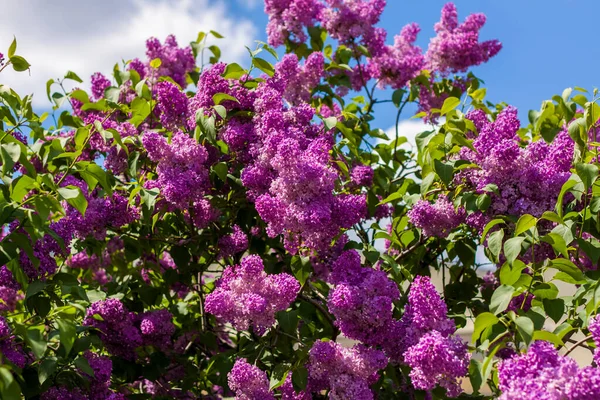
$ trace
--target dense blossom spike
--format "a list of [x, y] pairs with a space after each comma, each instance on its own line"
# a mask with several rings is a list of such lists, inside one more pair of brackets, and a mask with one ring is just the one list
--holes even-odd
[[238, 359], [231, 370], [228, 375], [228, 381], [229, 387], [236, 393], [235, 400], [271, 400], [275, 398], [269, 389], [269, 380], [265, 372], [261, 370], [257, 367], [248, 363], [245, 359]]
[[284, 273], [273, 275], [267, 275], [264, 271], [263, 263], [260, 257], [255, 255], [250, 255], [242, 259], [240, 265], [226, 268], [217, 284], [217, 289], [207, 296], [205, 308], [207, 312], [215, 315], [221, 320], [232, 323], [237, 330], [246, 330], [252, 327], [258, 334], [262, 334], [275, 323], [275, 315], [277, 311], [285, 310], [296, 297], [300, 288], [299, 284], [291, 275]]

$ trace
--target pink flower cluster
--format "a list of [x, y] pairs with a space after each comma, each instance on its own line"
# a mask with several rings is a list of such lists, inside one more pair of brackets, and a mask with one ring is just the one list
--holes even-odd
[[499, 400], [514, 400], [529, 399], [552, 400], [557, 399], [584, 400], [600, 398], [600, 370], [593, 367], [580, 368], [575, 360], [560, 355], [551, 343], [543, 341], [536, 341], [530, 347], [527, 353], [518, 355], [500, 362], [498, 369], [499, 388], [502, 392]]
[[238, 359], [235, 363], [232, 369], [228, 374], [228, 384], [230, 389], [236, 393], [235, 400], [274, 400], [275, 398], [269, 388], [269, 380], [266, 373], [255, 366], [250, 364], [244, 359]]
[[287, 309], [295, 299], [301, 287], [291, 274], [283, 273], [268, 276], [264, 271], [263, 263], [260, 257], [255, 255], [251, 255], [243, 258], [239, 266], [227, 267], [217, 283], [217, 288], [206, 297], [205, 306], [206, 313], [214, 314], [220, 320], [232, 323], [237, 330], [246, 330], [252, 327], [257, 334], [262, 334], [275, 323], [275, 312]]
[[402, 331], [400, 349], [404, 362], [412, 368], [410, 375], [413, 384], [417, 389], [430, 390], [438, 385], [445, 388], [449, 397], [457, 397], [462, 391], [458, 378], [467, 375], [470, 357], [466, 344], [459, 337], [453, 336], [456, 328], [454, 322], [447, 317], [447, 307], [430, 281], [430, 277], [417, 276], [412, 283], [405, 312], [401, 320]]
[[388, 359], [382, 351], [370, 348], [363, 345], [356, 345], [352, 348], [345, 348], [334, 342], [316, 341], [309, 353], [309, 379], [307, 391], [318, 392], [322, 390], [330, 390], [329, 399], [368, 400], [375, 399], [369, 386], [378, 380], [378, 371], [387, 365]]
[[465, 217], [465, 213], [464, 209], [460, 207], [455, 210], [454, 206], [445, 195], [439, 195], [434, 204], [426, 200], [419, 200], [407, 214], [411, 223], [422, 230], [424, 236], [434, 236], [442, 238], [446, 238], [450, 232], [464, 222]]
[[360, 256], [356, 250], [350, 250], [343, 253], [332, 265], [332, 269], [329, 280], [336, 285], [330, 292], [327, 305], [330, 311], [335, 317], [335, 324], [346, 337], [360, 341], [368, 345], [377, 346], [383, 346], [397, 340], [397, 329], [398, 321], [393, 318], [393, 302], [399, 299], [400, 293], [395, 283], [388, 278], [385, 272], [361, 267]]
[[100, 338], [111, 354], [130, 360], [135, 360], [137, 356], [136, 349], [141, 346], [154, 346], [163, 352], [168, 351], [172, 343], [171, 337], [175, 331], [175, 327], [172, 321], [173, 317], [167, 309], [161, 309], [138, 314], [128, 311], [119, 299], [108, 299], [95, 302], [88, 309], [83, 324], [97, 329]]
[[442, 10], [441, 20], [435, 25], [436, 37], [432, 38], [426, 55], [427, 68], [441, 73], [454, 72], [465, 72], [469, 67], [479, 65], [486, 62], [500, 51], [502, 47], [499, 41], [493, 40], [479, 42], [479, 32], [486, 21], [485, 14], [470, 14], [460, 26], [459, 26], [456, 6], [452, 3], [447, 3]]
[[484, 214], [478, 213], [467, 216], [467, 223], [481, 230], [492, 216], [503, 215], [519, 216], [527, 213], [538, 217], [545, 211], [553, 208], [562, 186], [569, 179], [574, 147], [574, 143], [565, 129], [559, 132], [550, 144], [541, 139], [521, 148], [521, 139], [517, 134], [520, 124], [515, 107], [508, 107], [499, 113], [495, 121], [490, 122], [483, 111], [475, 110], [468, 113], [466, 117], [474, 122], [478, 133], [473, 142], [474, 151], [467, 148], [461, 149], [460, 158], [478, 164], [480, 168], [461, 171], [454, 179], [481, 193], [485, 191], [488, 185], [495, 185], [498, 189], [496, 193], [490, 193], [492, 199], [490, 207]]

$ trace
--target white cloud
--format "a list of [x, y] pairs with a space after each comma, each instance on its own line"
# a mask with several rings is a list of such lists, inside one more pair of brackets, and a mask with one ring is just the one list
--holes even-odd
[[250, 20], [242, 19], [233, 19], [224, 1], [194, 0], [105, 0], [97, 2], [74, 0], [51, 1], [43, 0], [30, 0], [23, 2], [0, 0], [3, 15], [10, 15], [0, 26], [0, 51], [5, 52], [15, 34], [18, 42], [18, 54], [24, 56], [32, 65], [30, 73], [16, 73], [8, 68], [2, 72], [1, 82], [10, 86], [22, 94], [35, 93], [34, 102], [37, 107], [49, 106], [45, 93], [45, 83], [48, 79], [62, 77], [67, 70], [72, 70], [87, 82], [92, 73], [98, 71], [109, 75], [115, 62], [145, 56], [145, 39], [154, 36], [163, 41], [168, 34], [175, 34], [181, 47], [196, 39], [198, 32], [213, 30], [220, 32], [226, 38], [214, 41], [221, 48], [224, 61], [242, 61], [247, 53], [245, 45], [252, 46], [257, 30]]

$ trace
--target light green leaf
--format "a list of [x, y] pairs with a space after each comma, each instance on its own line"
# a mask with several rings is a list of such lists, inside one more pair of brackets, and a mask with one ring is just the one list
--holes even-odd
[[515, 321], [517, 331], [521, 337], [524, 342], [528, 345], [531, 343], [533, 337], [534, 329], [534, 324], [532, 320], [524, 316], [519, 316]]
[[485, 312], [478, 315], [475, 320], [474, 324], [474, 328], [472, 336], [472, 341], [475, 342], [478, 340], [482, 332], [487, 328], [497, 323], [499, 320], [495, 315], [489, 312]]
[[512, 264], [519, 255], [520, 253], [522, 244], [525, 239], [524, 237], [515, 237], [507, 240], [504, 244], [504, 252], [506, 259], [507, 257], [508, 262]]
[[514, 235], [515, 236], [517, 236], [525, 232], [536, 225], [537, 221], [537, 219], [531, 215], [527, 214], [523, 214], [519, 219], [516, 224]]
[[490, 304], [490, 312], [494, 314], [498, 314], [506, 310], [510, 302], [515, 291], [514, 287], [506, 285], [500, 285], [495, 291], [492, 296]]

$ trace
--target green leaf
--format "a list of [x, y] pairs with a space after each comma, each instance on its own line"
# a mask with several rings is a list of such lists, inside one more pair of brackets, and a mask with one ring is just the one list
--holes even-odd
[[10, 45], [7, 54], [7, 56], [9, 59], [15, 55], [17, 47], [17, 41], [15, 36], [13, 36], [13, 40]]
[[17, 202], [21, 202], [23, 199], [29, 192], [32, 189], [36, 186], [36, 181], [30, 177], [26, 175], [22, 175], [22, 176], [13, 181], [11, 185], [12, 187], [12, 199]]
[[550, 244], [556, 252], [566, 258], [569, 257], [566, 243], [563, 237], [556, 233], [552, 232], [539, 239], [543, 242]]
[[69, 71], [65, 74], [64, 79], [68, 79], [76, 81], [80, 83], [83, 83], [83, 81], [77, 74], [72, 71]]
[[544, 310], [549, 317], [556, 323], [557, 323], [563, 318], [565, 310], [565, 300], [558, 298], [556, 299], [543, 299]]
[[306, 368], [302, 366], [301, 366], [293, 370], [292, 377], [292, 383], [295, 390], [299, 392], [305, 389], [307, 384], [308, 376], [308, 372]]
[[23, 57], [14, 55], [16, 56], [14, 56], [10, 57], [10, 61], [15, 71], [20, 72], [28, 70], [31, 66]]
[[57, 357], [47, 357], [39, 364], [38, 369], [38, 376], [40, 384], [42, 384], [46, 381], [53, 375], [56, 370], [57, 364]]
[[312, 266], [308, 257], [298, 256], [294, 256], [292, 259], [291, 267], [293, 274], [301, 285], [305, 285], [304, 284], [310, 275], [312, 271]]
[[535, 331], [533, 334], [533, 339], [534, 341], [539, 340], [550, 342], [554, 344], [556, 345], [554, 346], [564, 346], [564, 342], [555, 334], [547, 331]]
[[494, 232], [488, 237], [487, 244], [490, 251], [494, 256], [497, 261], [498, 257], [502, 248], [502, 244], [504, 236], [504, 229], [499, 230]]
[[20, 386], [13, 376], [9, 369], [2, 365], [0, 365], [0, 393], [2, 400], [21, 400], [22, 398]]
[[87, 374], [93, 377], [95, 375], [94, 371], [89, 364], [88, 360], [84, 357], [83, 356], [79, 356], [76, 360], [75, 358], [74, 364], [78, 369]]
[[223, 36], [219, 33], [213, 30], [210, 30], [209, 33], [213, 35], [215, 38], [220, 39], [224, 38], [224, 36]]
[[450, 111], [456, 108], [460, 103], [460, 99], [459, 99], [455, 97], [448, 97], [444, 102], [440, 113], [442, 116], [446, 114]]
[[136, 127], [137, 127], [150, 115], [151, 109], [149, 102], [142, 98], [137, 97], [131, 102], [132, 114], [132, 118], [128, 121]]
[[551, 211], [545, 211], [542, 215], [541, 219], [545, 219], [549, 221], [555, 222], [559, 224], [563, 224], [564, 222], [562, 218], [557, 214]]
[[445, 184], [448, 185], [451, 183], [454, 173], [454, 168], [451, 164], [444, 163], [436, 159], [434, 162], [434, 169], [436, 173]]
[[212, 167], [213, 170], [222, 181], [225, 182], [227, 181], [228, 167], [226, 162], [219, 162]]
[[598, 177], [599, 169], [596, 165], [590, 164], [579, 163], [575, 165], [577, 174], [581, 179], [585, 187], [586, 191], [591, 187]]
[[69, 204], [79, 211], [81, 215], [85, 215], [88, 204], [87, 200], [84, 195], [80, 188], [72, 185], [69, 186], [58, 188], [57, 191], [62, 198]]
[[64, 346], [66, 354], [68, 355], [75, 341], [76, 337], [76, 328], [75, 324], [71, 321], [66, 319], [59, 319], [55, 322], [57, 322], [59, 329], [59, 333], [61, 344]]
[[507, 257], [508, 262], [512, 264], [519, 255], [520, 253], [522, 244], [525, 239], [524, 237], [515, 237], [507, 240], [504, 244], [504, 252], [506, 259]]
[[228, 79], [238, 79], [247, 74], [247, 71], [242, 68], [239, 64], [236, 63], [232, 63], [227, 65], [222, 75], [223, 78]]
[[270, 77], [272, 77], [273, 76], [275, 71], [273, 67], [270, 63], [265, 60], [261, 58], [255, 57], [252, 61], [253, 65], [265, 73]]
[[44, 327], [31, 327], [27, 329], [26, 334], [26, 340], [29, 346], [37, 359], [41, 359], [45, 353], [47, 348], [47, 342], [43, 336], [40, 329], [44, 329]]
[[514, 235], [515, 236], [517, 236], [525, 232], [535, 226], [537, 222], [537, 219], [531, 215], [527, 214], [523, 214], [519, 219], [516, 224]]
[[151, 68], [158, 69], [162, 64], [162, 60], [159, 58], [155, 58], [151, 60], [150, 63]]
[[42, 281], [37, 280], [32, 282], [31, 282], [27, 288], [26, 296], [26, 300], [37, 294], [41, 292], [45, 289], [47, 285], [46, 283]]
[[213, 108], [222, 119], [226, 119], [227, 115], [227, 111], [225, 107], [221, 105], [215, 105]]
[[483, 378], [482, 363], [478, 360], [471, 358], [468, 371], [468, 375], [470, 380], [471, 385], [475, 394], [479, 393], [479, 389], [480, 389], [483, 383]]
[[485, 226], [481, 236], [481, 240], [482, 242], [486, 240], [485, 239], [490, 229], [494, 227], [496, 225], [500, 223], [504, 223], [505, 222], [504, 220], [500, 218], [496, 218], [487, 223], [486, 226]]
[[534, 329], [534, 324], [532, 320], [524, 316], [519, 316], [515, 321], [517, 331], [527, 346], [531, 343], [533, 337]]
[[500, 285], [495, 291], [492, 296], [489, 308], [491, 313], [498, 314], [506, 310], [510, 302], [515, 291], [514, 287], [506, 285]]
[[325, 126], [327, 130], [330, 130], [334, 128], [337, 124], [337, 122], [338, 122], [336, 117], [332, 116], [333, 117], [324, 118], [323, 121]]
[[486, 211], [489, 207], [491, 204], [491, 197], [487, 194], [482, 194], [477, 197], [476, 204], [477, 208], [482, 211]]
[[499, 320], [495, 315], [489, 312], [480, 313], [476, 318], [474, 323], [474, 327], [472, 337], [472, 342], [476, 342], [479, 338], [484, 330], [489, 327], [497, 323]]
[[519, 279], [523, 270], [527, 266], [519, 260], [515, 260], [512, 265], [507, 262], [503, 264], [501, 268], [499, 273], [500, 283], [506, 285], [514, 285]]
[[235, 98], [235, 97], [225, 93], [217, 93], [213, 95], [213, 101], [215, 105], [217, 105], [226, 100], [233, 101], [239, 103], [239, 100]]
[[560, 259], [555, 259], [550, 262], [550, 267], [554, 268], [560, 271], [565, 273], [571, 277], [576, 281], [581, 281], [585, 280], [585, 277], [579, 268], [573, 263], [567, 259], [559, 258]]
[[21, 147], [16, 143], [3, 143], [0, 147], [0, 156], [3, 164], [2, 167], [2, 173], [6, 175], [11, 172], [15, 164], [19, 159], [21, 155]]

